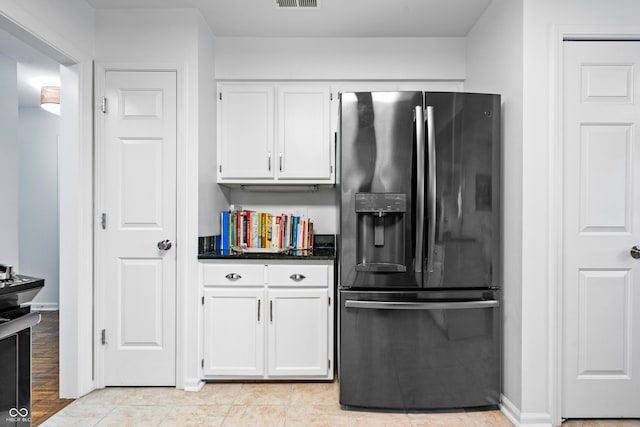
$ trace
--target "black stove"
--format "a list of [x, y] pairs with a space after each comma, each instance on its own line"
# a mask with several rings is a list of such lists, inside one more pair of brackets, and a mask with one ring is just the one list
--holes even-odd
[[10, 278], [0, 279], [0, 317], [2, 317], [2, 311], [6, 309], [19, 307], [32, 301], [35, 296], [45, 284], [43, 279], [14, 274]]
[[44, 285], [44, 279], [14, 274], [11, 268], [0, 264], [0, 321], [0, 386], [0, 426], [27, 426], [31, 424], [31, 327], [40, 322], [40, 314], [31, 312], [29, 304]]

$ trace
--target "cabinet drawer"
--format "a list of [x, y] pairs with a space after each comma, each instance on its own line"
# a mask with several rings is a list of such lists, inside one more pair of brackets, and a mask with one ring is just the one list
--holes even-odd
[[274, 286], [328, 286], [328, 267], [325, 265], [270, 265], [268, 268], [267, 281], [269, 285]]
[[205, 264], [203, 267], [203, 285], [208, 286], [262, 286], [264, 283], [264, 265], [249, 265], [227, 264]]

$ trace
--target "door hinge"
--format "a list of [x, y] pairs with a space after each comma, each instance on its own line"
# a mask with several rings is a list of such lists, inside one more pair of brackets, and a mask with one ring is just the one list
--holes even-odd
[[104, 230], [106, 230], [106, 213], [102, 213], [101, 216], [101, 228]]
[[101, 102], [101, 110], [103, 113], [107, 113], [107, 98], [103, 96]]
[[101, 331], [101, 343], [102, 345], [106, 345], [106, 331], [107, 330], [103, 329]]

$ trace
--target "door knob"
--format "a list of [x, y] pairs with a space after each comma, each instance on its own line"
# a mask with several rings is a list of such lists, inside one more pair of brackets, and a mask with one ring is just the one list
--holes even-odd
[[631, 248], [630, 253], [631, 257], [635, 259], [640, 259], [640, 246], [636, 245]]
[[163, 240], [158, 242], [157, 246], [159, 250], [167, 251], [168, 250], [172, 247], [172, 242], [171, 244], [170, 240]]

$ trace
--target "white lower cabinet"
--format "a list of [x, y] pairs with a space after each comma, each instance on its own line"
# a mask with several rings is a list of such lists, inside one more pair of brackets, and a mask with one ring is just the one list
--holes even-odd
[[205, 379], [333, 379], [333, 343], [334, 339], [333, 282], [333, 262], [320, 260], [261, 263], [257, 260], [239, 260], [235, 262], [200, 261], [200, 276], [204, 291], [204, 335], [203, 374]]
[[206, 327], [204, 346], [204, 374], [209, 375], [264, 375], [264, 315], [263, 311], [264, 289], [227, 289], [207, 288], [204, 295], [204, 320]]
[[268, 376], [290, 376], [307, 375], [326, 376], [329, 369], [328, 346], [328, 293], [326, 289], [269, 289], [268, 294], [269, 305], [268, 342]]

